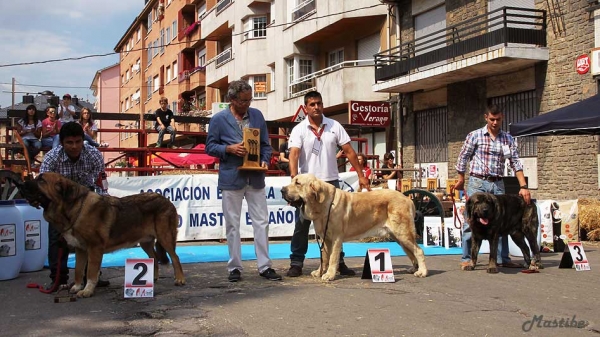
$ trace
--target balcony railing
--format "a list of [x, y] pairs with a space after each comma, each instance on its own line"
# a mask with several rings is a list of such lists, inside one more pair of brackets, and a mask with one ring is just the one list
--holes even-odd
[[315, 80], [316, 78], [343, 68], [349, 67], [368, 66], [372, 66], [373, 62], [373, 58], [368, 60], [359, 60], [345, 61], [326, 68], [320, 70], [299, 78], [290, 84], [288, 86], [288, 98], [291, 98], [303, 95], [307, 92], [316, 89]]
[[292, 11], [292, 21], [295, 21], [305, 16], [310, 13], [316, 9], [316, 1], [314, 0], [307, 0], [295, 7]]
[[216, 15], [218, 15], [234, 1], [232, 0], [222, 0], [218, 2], [216, 6]]
[[233, 49], [229, 48], [219, 54], [215, 57], [216, 61], [215, 67], [217, 68], [224, 64], [230, 60], [232, 59], [232, 50]]
[[416, 69], [499, 45], [513, 43], [541, 46], [546, 46], [546, 11], [513, 7], [505, 7], [480, 15], [460, 23], [404, 43], [396, 47], [383, 51], [375, 56], [375, 82], [384, 81], [405, 75]]

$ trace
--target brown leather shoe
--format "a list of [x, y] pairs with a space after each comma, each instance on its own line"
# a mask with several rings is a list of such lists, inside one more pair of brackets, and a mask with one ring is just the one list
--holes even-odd
[[297, 265], [292, 265], [287, 272], [286, 276], [287, 275], [289, 277], [298, 277], [302, 275], [302, 267], [296, 266]]

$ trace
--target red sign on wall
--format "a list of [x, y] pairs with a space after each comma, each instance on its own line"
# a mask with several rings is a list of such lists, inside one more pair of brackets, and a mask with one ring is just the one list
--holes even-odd
[[389, 102], [383, 102], [379, 101], [375, 102], [355, 101], [351, 101], [348, 103], [349, 113], [349, 124], [356, 125], [378, 127], [386, 127], [390, 125], [391, 119], [391, 106]]
[[576, 61], [576, 68], [578, 73], [584, 75], [582, 74], [586, 74], [589, 71], [590, 67], [590, 60], [589, 55], [586, 54], [579, 56]]

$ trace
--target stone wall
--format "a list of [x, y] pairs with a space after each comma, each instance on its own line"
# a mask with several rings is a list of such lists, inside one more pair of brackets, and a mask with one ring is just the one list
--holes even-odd
[[[585, 9], [589, 6], [587, 0], [574, 0], [553, 2], [561, 8], [547, 7], [549, 3], [544, 0], [536, 0], [536, 8], [547, 10], [549, 14], [548, 31], [548, 47], [551, 55], [546, 67], [537, 67], [538, 87], [540, 94], [540, 114], [554, 110], [597, 94], [596, 83], [590, 72], [581, 76], [576, 72], [575, 61], [579, 55], [589, 54], [594, 45], [594, 25], [590, 15]], [[538, 175], [539, 187], [536, 194], [538, 199], [573, 199], [585, 197], [599, 197], [598, 180], [598, 140], [594, 136], [550, 136], [538, 138]], [[561, 13], [563, 14], [552, 19], [550, 14]]]

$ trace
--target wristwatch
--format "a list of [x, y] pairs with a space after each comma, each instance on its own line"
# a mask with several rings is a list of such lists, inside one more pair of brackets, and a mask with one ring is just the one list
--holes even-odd
[[521, 188], [519, 189], [528, 189], [528, 185], [523, 185], [519, 187]]

